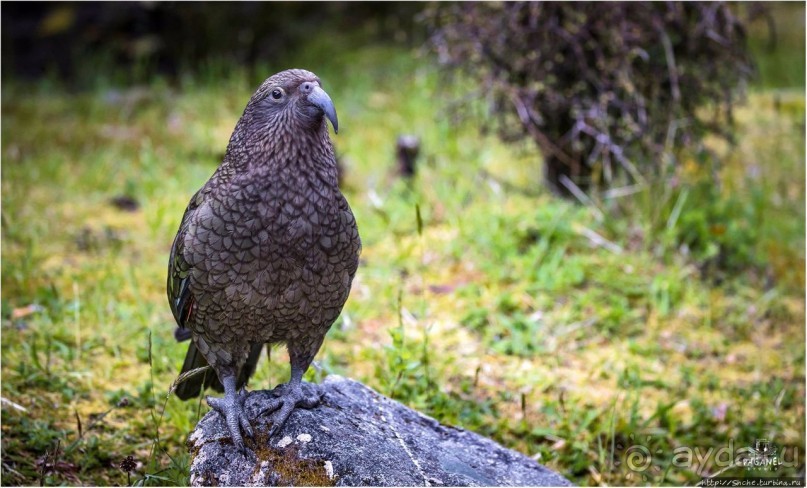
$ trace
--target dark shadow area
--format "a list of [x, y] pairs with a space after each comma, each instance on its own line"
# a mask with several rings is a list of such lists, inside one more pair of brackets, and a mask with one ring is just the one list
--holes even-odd
[[362, 43], [410, 42], [417, 36], [414, 18], [423, 4], [399, 2], [127, 2], [14, 2], [3, 5], [2, 26], [2, 69], [4, 78], [36, 79], [46, 76], [55, 77], [78, 89], [96, 78], [98, 66], [118, 71], [131, 83], [145, 81], [158, 74], [172, 78], [193, 72], [213, 60], [225, 60], [229, 63], [252, 68], [256, 63], [275, 64], [292, 59], [297, 47], [326, 30], [342, 38], [360, 38]]

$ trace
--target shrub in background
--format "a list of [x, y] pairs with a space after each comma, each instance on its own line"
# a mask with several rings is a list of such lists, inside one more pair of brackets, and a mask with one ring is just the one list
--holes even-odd
[[753, 70], [746, 46], [744, 28], [728, 4], [707, 2], [532, 2], [482, 3], [434, 4], [423, 15], [430, 30], [430, 43], [449, 72], [467, 76], [488, 102], [498, 132], [506, 141], [532, 139], [543, 154], [546, 184], [563, 195], [611, 184], [619, 172], [636, 179], [674, 167], [680, 150], [703, 151], [701, 142], [708, 133], [730, 138], [731, 110]]

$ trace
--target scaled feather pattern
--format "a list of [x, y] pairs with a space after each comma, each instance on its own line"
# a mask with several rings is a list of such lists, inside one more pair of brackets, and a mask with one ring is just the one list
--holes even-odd
[[238, 426], [249, 435], [251, 430], [243, 412], [243, 392], [239, 392], [254, 369], [263, 344], [285, 343], [289, 349], [292, 376], [274, 410], [278, 410], [272, 430], [277, 431], [295, 406], [316, 405], [317, 395], [304, 391], [301, 379], [347, 299], [358, 266], [361, 243], [355, 219], [337, 184], [337, 167], [326, 121], [339, 130], [334, 105], [314, 73], [294, 68], [274, 75], [267, 79], [252, 96], [234, 130], [223, 161], [208, 182], [191, 198], [173, 243], [169, 259], [167, 289], [170, 306], [179, 327], [190, 331], [191, 343], [182, 372], [209, 364], [216, 375], [192, 377], [177, 387], [179, 398], [197, 397], [206, 385], [225, 391], [224, 399], [208, 398], [208, 402], [225, 417], [237, 445], [242, 442]]

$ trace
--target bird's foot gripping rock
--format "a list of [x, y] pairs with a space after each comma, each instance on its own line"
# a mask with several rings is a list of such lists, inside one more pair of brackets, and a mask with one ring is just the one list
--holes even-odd
[[238, 393], [230, 394], [225, 394], [224, 398], [219, 398], [208, 396], [206, 399], [209, 406], [223, 416], [230, 432], [233, 443], [242, 453], [245, 453], [245, 447], [241, 433], [241, 429], [248, 437], [253, 438], [253, 431], [246, 414], [245, 403], [247, 396], [245, 389], [241, 389]]
[[310, 383], [289, 383], [278, 386], [272, 393], [277, 397], [270, 401], [269, 405], [260, 412], [259, 415], [275, 412], [271, 417], [272, 425], [269, 431], [270, 437], [279, 432], [280, 428], [284, 425], [294, 408], [299, 407], [308, 409], [316, 407], [321, 401], [322, 395], [318, 386]]

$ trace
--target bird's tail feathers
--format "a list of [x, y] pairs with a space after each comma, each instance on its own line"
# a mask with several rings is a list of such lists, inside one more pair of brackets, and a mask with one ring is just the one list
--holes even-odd
[[[175, 391], [177, 396], [182, 400], [186, 400], [197, 397], [203, 393], [204, 389], [211, 387], [216, 391], [223, 392], [224, 389], [216, 373], [211, 367], [205, 371], [194, 375], [187, 378], [178, 385]], [[190, 342], [180, 374], [181, 375], [199, 368], [207, 367], [208, 363], [200, 351], [196, 348], [195, 343]]]
[[[216, 373], [211, 367], [205, 371], [198, 373], [184, 379], [176, 388], [175, 392], [180, 399], [185, 400], [197, 397], [202, 394], [207, 387], [223, 393], [224, 389]], [[249, 356], [241, 369], [235, 386], [239, 389], [246, 385], [250, 377], [255, 371], [264, 344], [256, 344], [251, 347]], [[208, 363], [192, 341], [188, 348], [181, 371], [180, 376], [197, 369], [207, 367]]]

